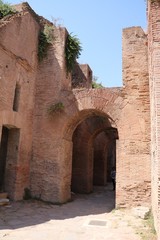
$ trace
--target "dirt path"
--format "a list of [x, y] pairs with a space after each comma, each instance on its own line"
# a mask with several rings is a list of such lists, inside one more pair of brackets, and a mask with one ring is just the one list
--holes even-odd
[[142, 238], [148, 230], [148, 228], [144, 220], [138, 218], [134, 215], [132, 210], [114, 210], [114, 192], [109, 188], [97, 187], [93, 193], [88, 195], [73, 195], [73, 201], [63, 205], [54, 205], [32, 200], [13, 203], [5, 207], [0, 206], [0, 239], [9, 240], [135, 240], [146, 239], [151, 240], [151, 238]]

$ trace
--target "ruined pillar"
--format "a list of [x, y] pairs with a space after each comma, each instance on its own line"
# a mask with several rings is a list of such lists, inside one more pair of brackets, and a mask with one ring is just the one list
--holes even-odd
[[148, 66], [148, 57], [147, 36], [141, 27], [131, 27], [123, 30], [123, 82], [123, 87], [124, 105], [119, 116], [118, 127], [119, 139], [117, 142], [117, 175], [116, 200], [116, 204], [124, 207], [142, 205], [146, 205], [150, 206], [151, 202], [151, 184], [150, 161], [150, 114], [149, 91]]

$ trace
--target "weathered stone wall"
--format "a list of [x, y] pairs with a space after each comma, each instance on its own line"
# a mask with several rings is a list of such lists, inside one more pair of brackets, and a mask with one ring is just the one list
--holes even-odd
[[87, 88], [91, 88], [92, 86], [92, 71], [88, 64], [79, 64], [79, 66], [81, 69], [87, 80], [87, 84], [86, 85]]
[[[143, 204], [150, 205], [150, 195], [151, 191], [150, 186], [150, 159], [149, 144], [150, 140], [149, 133], [149, 112], [148, 89], [148, 82], [146, 86], [146, 90], [142, 90], [144, 85], [147, 81], [146, 77], [146, 73], [144, 74], [144, 69], [141, 70], [145, 76], [143, 79], [143, 83], [137, 79], [138, 86], [137, 87], [137, 91], [131, 96], [131, 90], [127, 96], [129, 89], [122, 89], [104, 89], [85, 91], [76, 91], [75, 94], [77, 100], [78, 108], [83, 112], [79, 112], [79, 117], [76, 113], [76, 119], [70, 120], [68, 124], [69, 128], [66, 133], [65, 138], [70, 139], [72, 135], [76, 121], [81, 121], [80, 114], [84, 118], [84, 114], [94, 114], [94, 111], [98, 110], [100, 115], [109, 116], [110, 121], [112, 122], [112, 126], [117, 128], [119, 136], [119, 140], [117, 140], [117, 186], [116, 199], [117, 205], [125, 206]], [[83, 111], [86, 109], [87, 112]], [[145, 172], [144, 169], [144, 164], [145, 166]]]
[[148, 45], [149, 53], [149, 70], [150, 88], [150, 92], [151, 114], [151, 160], [152, 166], [151, 164], [152, 174], [152, 208], [154, 215], [155, 224], [159, 239], [160, 239], [160, 123], [159, 119], [160, 113], [160, 109], [159, 105], [160, 101], [160, 24], [159, 20], [160, 12], [160, 1], [153, 1], [155, 2], [148, 1], [148, 39], [149, 47]]
[[[8, 192], [11, 199], [18, 200], [23, 199], [24, 188], [29, 186], [29, 166], [31, 157], [32, 141], [33, 118], [34, 98], [35, 71], [37, 63], [38, 34], [39, 28], [38, 24], [29, 12], [25, 12], [22, 18], [21, 14], [16, 15], [10, 19], [6, 19], [6, 23], [2, 18], [0, 25], [0, 125], [1, 131], [3, 126], [7, 127], [9, 130], [8, 149], [6, 162], [5, 183], [4, 190]], [[17, 85], [19, 89], [19, 103], [14, 110], [13, 108], [13, 104], [15, 96], [15, 89]], [[1, 140], [2, 131], [0, 135]]]
[[[67, 32], [65, 28], [54, 28], [54, 42], [48, 48], [47, 56], [37, 65], [37, 58], [38, 36], [40, 25], [36, 15], [25, 9], [24, 14], [18, 14], [7, 23], [0, 26], [0, 52], [0, 79], [1, 83], [0, 94], [0, 133], [4, 126], [15, 129], [10, 132], [9, 147], [9, 158], [7, 168], [9, 179], [7, 180], [10, 196], [15, 199], [22, 199], [24, 187], [29, 187], [33, 196], [46, 201], [63, 203], [70, 199], [71, 193], [72, 163], [72, 155], [75, 129], [88, 119], [92, 119], [88, 129], [84, 127], [85, 132], [83, 136], [87, 143], [83, 150], [88, 165], [87, 172], [89, 180], [93, 178], [93, 144], [95, 137], [108, 129], [114, 129], [118, 138], [116, 145], [117, 149], [116, 159], [117, 163], [117, 177], [116, 206], [150, 205], [151, 186], [150, 159], [150, 118], [148, 64], [147, 37], [141, 28], [135, 27], [123, 30], [123, 88], [91, 89], [92, 72], [88, 65], [79, 66], [85, 77], [85, 89], [72, 89], [72, 83], [70, 74], [66, 74], [65, 55], [65, 43]], [[20, 93], [18, 110], [13, 111], [13, 105], [16, 85]], [[62, 103], [64, 107], [63, 111], [49, 113], [53, 106], [58, 103]], [[105, 120], [105, 124], [100, 125], [93, 121], [95, 116]], [[103, 152], [95, 141], [95, 150]], [[103, 180], [105, 185], [107, 175], [103, 172]], [[106, 144], [104, 151], [106, 154], [109, 150]], [[14, 135], [14, 131], [17, 128], [21, 130]], [[12, 152], [15, 157], [12, 162]], [[75, 79], [80, 79], [78, 74]], [[90, 185], [90, 180], [86, 183]]]
[[[73, 147], [72, 139], [73, 133], [79, 123], [88, 117], [94, 115], [94, 111], [100, 111], [100, 115], [108, 117], [102, 109], [106, 108], [112, 110], [113, 103], [115, 102], [115, 107], [117, 106], [116, 99], [119, 94], [108, 89], [108, 91], [100, 90], [96, 91], [88, 90], [73, 91], [69, 90], [57, 90], [58, 82], [60, 78], [54, 75], [55, 68], [52, 67], [56, 60], [52, 61], [54, 58], [54, 54], [49, 52], [46, 60], [42, 63], [43, 67], [39, 70], [39, 74], [37, 75], [36, 94], [36, 106], [35, 111], [34, 132], [33, 153], [33, 157], [31, 167], [31, 191], [33, 196], [38, 197], [46, 201], [57, 202], [64, 202], [70, 199], [71, 189], [70, 190], [72, 173], [72, 145]], [[47, 108], [51, 102], [55, 103], [55, 98], [64, 103], [64, 112], [56, 113], [51, 116], [47, 115]], [[56, 67], [57, 76], [65, 73], [65, 69]], [[51, 64], [47, 64], [49, 60]], [[49, 71], [50, 75], [47, 75]], [[92, 169], [87, 170], [91, 171]]]
[[149, 93], [148, 66], [147, 37], [146, 35], [140, 27], [131, 27], [123, 30], [123, 79], [124, 89], [123, 87], [124, 106], [121, 110], [121, 113], [119, 117], [118, 126], [119, 139], [117, 142], [117, 181], [116, 204], [121, 206], [136, 205], [142, 204], [145, 205], [150, 205], [151, 186], [150, 155], [150, 116]]
[[73, 70], [72, 75], [72, 88], [91, 88], [92, 86], [92, 72], [90, 68], [87, 64], [80, 65], [77, 63], [76, 63]]
[[61, 102], [66, 105], [65, 101], [62, 100], [61, 95], [61, 91], [65, 91], [63, 92], [66, 93], [71, 89], [71, 79], [69, 73], [67, 76], [66, 71], [64, 54], [66, 35], [67, 37], [67, 31], [63, 28], [54, 28], [54, 37], [55, 39], [53, 43], [49, 48], [47, 53], [47, 57], [39, 64], [37, 73], [36, 82], [36, 98], [34, 116], [34, 128], [33, 151], [33, 157], [31, 167], [31, 191], [33, 196], [40, 198], [47, 201], [51, 201], [58, 202], [61, 197], [60, 196], [62, 178], [61, 169], [61, 160], [60, 155], [62, 151], [61, 148], [62, 141], [61, 132], [63, 128], [63, 119], [66, 115], [58, 113], [54, 115], [48, 113], [48, 110], [55, 104]]

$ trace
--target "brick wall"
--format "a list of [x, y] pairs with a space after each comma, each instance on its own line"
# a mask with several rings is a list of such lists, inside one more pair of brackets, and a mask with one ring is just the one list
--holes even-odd
[[[71, 194], [72, 160], [72, 152], [75, 142], [79, 143], [80, 137], [74, 142], [75, 129], [82, 123], [86, 123], [87, 119], [91, 119], [91, 124], [87, 124], [81, 133], [85, 130], [84, 138], [89, 144], [84, 146], [84, 154], [88, 165], [86, 170], [88, 177], [89, 192], [92, 188], [90, 179], [93, 179], [93, 161], [90, 161], [93, 153], [92, 148], [95, 137], [109, 127], [115, 129], [118, 139], [116, 144], [117, 175], [116, 204], [121, 206], [150, 205], [151, 186], [150, 149], [150, 112], [148, 66], [148, 55], [147, 36], [140, 27], [124, 29], [123, 34], [123, 88], [91, 89], [92, 73], [88, 65], [80, 65], [79, 67], [85, 76], [87, 83], [83, 89], [72, 89], [71, 76], [66, 74], [65, 57], [65, 43], [67, 32], [65, 28], [54, 28], [55, 37], [53, 44], [49, 47], [46, 58], [38, 64], [37, 59], [38, 35], [40, 26], [35, 16], [25, 9], [24, 14], [17, 15], [8, 22], [0, 26], [0, 82], [1, 86], [0, 91], [0, 130], [4, 126], [12, 130], [8, 144], [13, 147], [8, 152], [7, 176], [11, 176], [6, 181], [10, 196], [15, 199], [22, 199], [24, 188], [29, 187], [33, 196], [46, 201], [63, 203], [70, 199]], [[97, 159], [98, 152], [109, 152], [108, 138], [104, 139], [107, 143], [103, 150], [99, 146], [98, 139], [103, 142], [104, 138], [99, 137], [95, 143], [95, 155]], [[63, 102], [64, 110], [50, 116], [47, 109], [59, 102]], [[18, 110], [13, 111], [13, 105], [16, 85], [20, 92]], [[101, 126], [93, 121], [95, 115], [105, 120], [105, 124]], [[103, 171], [103, 182], [107, 176], [104, 173], [106, 167], [104, 163], [104, 169], [100, 168], [96, 171]], [[159, 53], [155, 48], [152, 53], [156, 60]], [[156, 122], [151, 127], [158, 128], [158, 117]], [[15, 157], [13, 162], [11, 158], [12, 152]], [[107, 160], [103, 158], [101, 163]], [[155, 191], [155, 198], [158, 193]]]
[[92, 86], [92, 72], [90, 68], [87, 64], [80, 65], [77, 63], [76, 63], [73, 70], [72, 75], [72, 88], [91, 88]]
[[[149, 93], [147, 61], [143, 61], [142, 68], [138, 71], [139, 68], [132, 69], [133, 65], [130, 64], [130, 68], [128, 72], [132, 77], [132, 71], [134, 72], [134, 76], [130, 85], [122, 88], [117, 88], [90, 90], [78, 90], [74, 91], [76, 102], [69, 105], [69, 109], [72, 113], [66, 123], [68, 122], [68, 127], [66, 126], [66, 132], [64, 136], [65, 139], [70, 139], [77, 124], [88, 116], [94, 114], [102, 116], [101, 114], [108, 118], [113, 128], [114, 126], [118, 131], [119, 138], [117, 141], [117, 178], [116, 205], [127, 206], [145, 205], [150, 206], [151, 185], [150, 162], [150, 127], [149, 104]], [[141, 42], [142, 46], [142, 51], [139, 55], [143, 55], [147, 60], [147, 52], [146, 37], [141, 29], [140, 30], [143, 37]], [[73, 105], [76, 104], [79, 110], [79, 113], [73, 112]], [[135, 29], [129, 29], [131, 33], [135, 33]], [[137, 62], [135, 66], [140, 66]], [[127, 61], [128, 55], [125, 60]]]
[[151, 186], [150, 153], [150, 116], [149, 93], [148, 64], [147, 39], [146, 35], [140, 27], [131, 27], [123, 30], [123, 105], [117, 124], [118, 126], [119, 140], [117, 142], [117, 181], [116, 204], [121, 206], [142, 205], [150, 205]]
[[[61, 192], [63, 188], [63, 174], [61, 174], [63, 167], [62, 163], [65, 160], [61, 159], [61, 154], [63, 153], [63, 149], [61, 149], [62, 142], [62, 133], [64, 122], [64, 118], [66, 117], [64, 113], [58, 113], [52, 116], [48, 114], [48, 110], [50, 106], [55, 104], [61, 101], [66, 107], [66, 98], [62, 99], [61, 94], [70, 92], [71, 86], [71, 80], [70, 76], [66, 74], [65, 60], [64, 56], [65, 42], [67, 34], [66, 29], [62, 28], [54, 28], [54, 35], [55, 39], [52, 45], [49, 47], [46, 58], [39, 64], [37, 73], [36, 82], [36, 95], [34, 117], [33, 158], [32, 157], [30, 178], [31, 190], [33, 196], [40, 198], [46, 201], [58, 202], [59, 201], [64, 202], [63, 197], [61, 197]], [[67, 189], [67, 194], [70, 195], [70, 193]], [[67, 195], [65, 199], [70, 199]]]
[[[35, 70], [37, 63], [37, 56], [38, 36], [39, 26], [35, 20], [29, 12], [25, 12], [23, 19], [19, 13], [12, 18], [5, 21], [1, 20], [0, 31], [0, 105], [0, 123], [1, 129], [4, 125], [8, 129], [9, 133], [8, 142], [8, 148], [6, 162], [5, 181], [5, 185], [3, 190], [8, 191], [10, 199], [19, 200], [23, 198], [24, 188], [29, 186], [29, 171], [31, 155], [32, 143], [33, 114], [34, 98]], [[17, 98], [17, 104], [15, 108], [14, 102], [16, 85], [19, 87], [19, 99]], [[0, 138], [2, 137], [2, 132]]]
[[154, 215], [155, 224], [158, 234], [160, 240], [160, 123], [159, 119], [160, 111], [160, 104], [159, 106], [160, 100], [160, 24], [159, 20], [160, 12], [160, 1], [153, 1], [155, 2], [148, 1], [148, 39], [149, 47], [148, 45], [149, 53], [149, 69], [150, 91], [151, 113], [151, 141], [152, 145], [151, 145], [152, 179], [152, 207]]

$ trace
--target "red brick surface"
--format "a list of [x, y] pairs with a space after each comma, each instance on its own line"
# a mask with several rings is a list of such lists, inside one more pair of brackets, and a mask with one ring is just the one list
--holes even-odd
[[160, 239], [160, 123], [159, 119], [160, 113], [160, 104], [159, 106], [160, 98], [160, 24], [159, 20], [160, 8], [160, 2], [156, 1], [152, 2], [148, 1], [148, 39], [149, 61], [149, 65], [150, 87], [150, 94], [151, 116], [151, 160], [152, 166], [151, 164], [152, 178], [152, 207], [154, 215], [155, 224], [159, 239]]
[[[74, 76], [74, 81], [79, 89], [72, 89], [73, 83], [72, 75], [66, 73], [65, 46], [67, 32], [66, 28], [54, 27], [54, 42], [50, 46], [46, 56], [42, 62], [38, 63], [37, 55], [39, 30], [42, 25], [39, 20], [47, 21], [42, 18], [38, 18], [24, 3], [25, 9], [21, 12], [6, 22], [1, 19], [0, 28], [0, 136], [4, 125], [9, 129], [9, 146], [7, 156], [5, 186], [10, 198], [17, 200], [22, 199], [26, 187], [30, 189], [32, 196], [47, 201], [55, 203], [62, 203], [68, 201], [71, 196], [72, 181], [74, 178], [74, 185], [88, 192], [92, 191], [93, 183], [104, 185], [109, 181], [110, 170], [116, 160], [117, 175], [116, 180], [116, 205], [124, 207], [142, 205], [151, 206], [151, 187], [152, 189], [152, 203], [157, 229], [159, 225], [159, 184], [160, 180], [159, 147], [159, 77], [160, 55], [159, 34], [160, 30], [158, 20], [160, 6], [153, 4], [148, 9], [149, 22], [148, 37], [140, 27], [127, 28], [123, 30], [123, 87], [117, 88], [91, 89], [91, 78], [92, 72], [88, 65], [80, 65], [78, 70]], [[64, 106], [63, 111], [49, 115], [48, 108], [61, 101]], [[18, 110], [13, 111], [16, 84], [20, 89], [20, 94]], [[77, 84], [83, 74], [83, 84]], [[78, 72], [82, 73], [78, 77]]]

